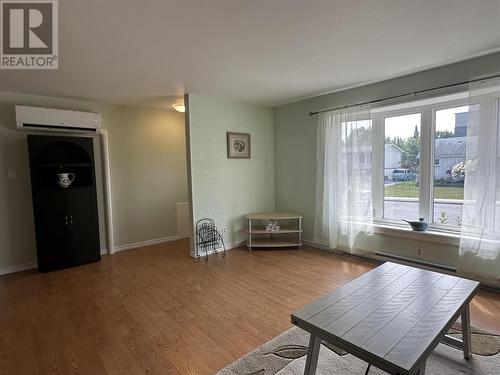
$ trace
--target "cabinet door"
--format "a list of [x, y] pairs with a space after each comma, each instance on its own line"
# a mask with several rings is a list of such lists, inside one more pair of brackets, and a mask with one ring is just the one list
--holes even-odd
[[65, 199], [58, 191], [49, 189], [40, 191], [34, 195], [36, 228], [36, 235], [38, 266], [39, 270], [43, 272], [63, 268], [67, 266], [68, 260], [68, 232], [69, 220], [67, 214]]
[[70, 223], [69, 228], [69, 257], [71, 265], [81, 264], [99, 260], [100, 254], [98, 243], [98, 234], [97, 217], [95, 205], [95, 198], [92, 189], [82, 188], [69, 190], [68, 209]]

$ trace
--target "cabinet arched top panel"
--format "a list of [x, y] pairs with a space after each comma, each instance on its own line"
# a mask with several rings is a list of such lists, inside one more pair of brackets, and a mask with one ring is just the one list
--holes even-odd
[[56, 140], [46, 144], [40, 148], [34, 159], [35, 163], [39, 164], [52, 163], [90, 163], [92, 159], [88, 152], [79, 145], [69, 141]]

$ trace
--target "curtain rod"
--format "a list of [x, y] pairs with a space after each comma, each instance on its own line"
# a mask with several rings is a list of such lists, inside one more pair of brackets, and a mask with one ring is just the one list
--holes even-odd
[[309, 116], [313, 116], [322, 113], [342, 109], [376, 103], [389, 100], [400, 98], [408, 96], [416, 96], [416, 95], [436, 90], [448, 88], [467, 84], [482, 81], [488, 79], [496, 78], [500, 77], [500, 73], [498, 74], [481, 78], [465, 81], [444, 85], [428, 89], [419, 90], [403, 94], [391, 96], [379, 99], [372, 100], [348, 105], [339, 106], [318, 111], [313, 112], [309, 112]]

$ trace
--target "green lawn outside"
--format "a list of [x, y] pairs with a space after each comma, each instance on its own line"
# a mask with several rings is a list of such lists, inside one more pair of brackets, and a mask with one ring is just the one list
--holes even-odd
[[[403, 182], [392, 185], [385, 186], [385, 197], [399, 197], [418, 198], [419, 194], [418, 186], [412, 181], [406, 181], [408, 182]], [[463, 199], [463, 194], [464, 188], [459, 186], [435, 186], [434, 189], [434, 197], [437, 199]]]

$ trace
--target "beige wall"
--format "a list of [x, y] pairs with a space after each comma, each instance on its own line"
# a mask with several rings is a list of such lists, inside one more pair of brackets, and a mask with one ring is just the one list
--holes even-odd
[[122, 107], [113, 107], [103, 112], [103, 125], [109, 131], [111, 175], [113, 195], [113, 213], [115, 244], [117, 246], [143, 241], [161, 238], [177, 234], [176, 203], [187, 201], [187, 175], [184, 114], [175, 112], [144, 110]]
[[[103, 126], [109, 133], [109, 144], [115, 245], [119, 246], [176, 235], [176, 203], [186, 201], [188, 197], [187, 190], [184, 121], [184, 115], [176, 112], [151, 110], [107, 105], [87, 101], [9, 93], [0, 93], [0, 272], [35, 262], [36, 258], [32, 205], [26, 138], [26, 133], [15, 130], [14, 104], [18, 104], [98, 112], [102, 114]], [[101, 166], [96, 162], [96, 177], [98, 185], [101, 246], [106, 249], [103, 204]], [[95, 139], [96, 156], [100, 155], [99, 140]], [[9, 171], [15, 173], [15, 178], [9, 178]]]
[[[226, 227], [227, 231], [225, 238], [227, 245], [246, 240], [247, 235], [245, 215], [252, 212], [272, 212], [274, 208], [274, 152], [273, 129], [273, 109], [210, 97], [189, 95], [189, 119], [193, 220], [208, 217], [213, 218], [219, 228]], [[227, 131], [251, 133], [251, 159], [227, 159], [226, 136]]]

